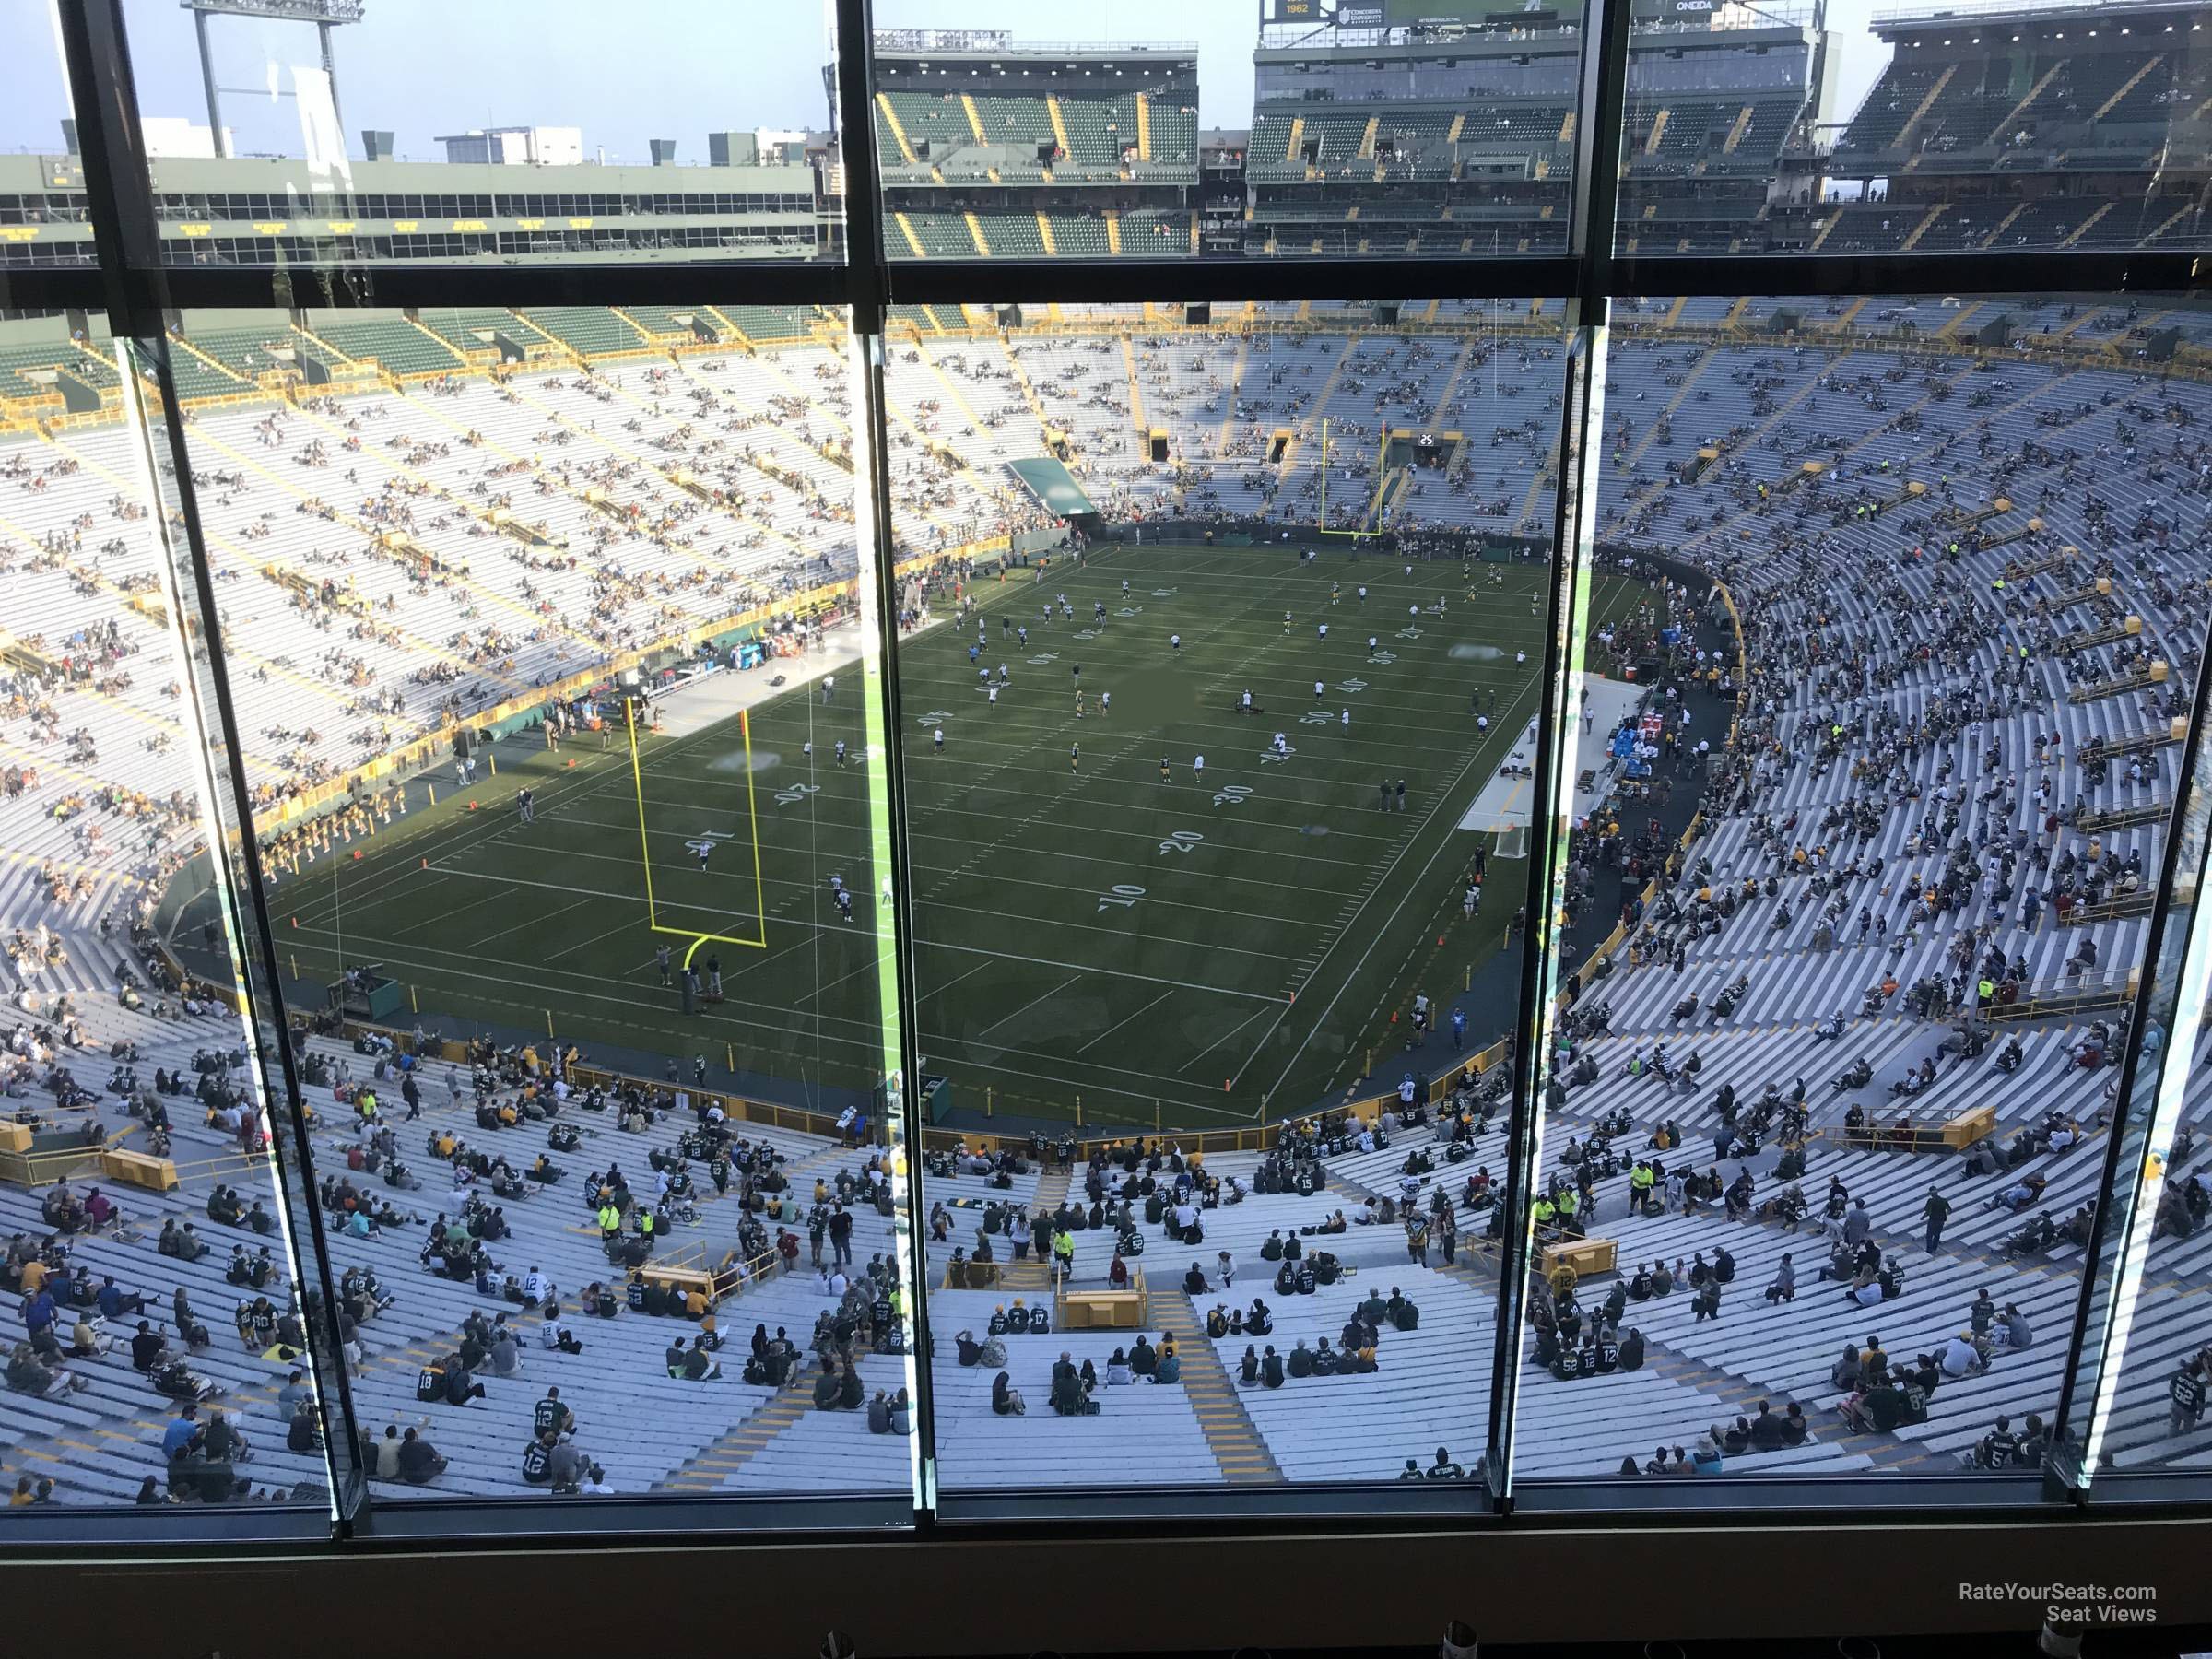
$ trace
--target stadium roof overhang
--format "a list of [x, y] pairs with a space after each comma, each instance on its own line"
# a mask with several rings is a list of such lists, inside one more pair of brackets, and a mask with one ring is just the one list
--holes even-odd
[[2062, 30], [2068, 28], [2136, 29], [2147, 35], [2162, 31], [2162, 24], [2172, 22], [2175, 32], [2185, 32], [2186, 24], [2201, 19], [2203, 8], [2168, 0], [2115, 0], [2111, 4], [2028, 5], [2010, 0], [1971, 2], [1951, 6], [1902, 7], [1876, 13], [1871, 27], [1880, 38], [1892, 41], [1947, 30], [1956, 40], [1960, 29], [2029, 27], [2039, 32]]

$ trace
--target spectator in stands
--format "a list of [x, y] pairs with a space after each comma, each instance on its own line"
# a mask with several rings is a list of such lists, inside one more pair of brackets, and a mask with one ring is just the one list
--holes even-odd
[[209, 1415], [203, 1441], [203, 1450], [210, 1462], [243, 1463], [251, 1460], [253, 1453], [243, 1435], [237, 1430], [233, 1422], [218, 1410], [212, 1410]]
[[1982, 1469], [2000, 1469], [2014, 1466], [2018, 1461], [2018, 1439], [2010, 1431], [2008, 1417], [2001, 1415], [1996, 1418], [1993, 1430], [1981, 1440], [1967, 1459], [1970, 1466]]
[[1717, 1318], [1721, 1300], [1721, 1286], [1717, 1278], [1708, 1277], [1693, 1300], [1694, 1323]]
[[[153, 1331], [150, 1321], [141, 1320], [132, 1339], [131, 1347], [134, 1369], [150, 1374], [166, 1358], [166, 1343], [160, 1335]], [[280, 1410], [288, 1410], [288, 1406], [280, 1406]]]
[[1791, 1253], [1783, 1252], [1774, 1277], [1765, 1293], [1770, 1303], [1788, 1302], [1794, 1300], [1795, 1283], [1795, 1274]]
[[1971, 1330], [1961, 1330], [1952, 1337], [1940, 1357], [1941, 1369], [1947, 1377], [1956, 1379], [1976, 1374], [1987, 1368], [1987, 1361], [1976, 1342]]
[[1023, 1415], [1026, 1409], [1021, 1394], [1010, 1386], [1010, 1378], [1007, 1372], [1001, 1371], [995, 1375], [992, 1387], [991, 1400], [993, 1412], [998, 1416]]
[[312, 1404], [313, 1391], [308, 1386], [303, 1370], [295, 1369], [290, 1371], [287, 1382], [278, 1391], [275, 1401], [276, 1415], [279, 1420], [288, 1422], [303, 1403]]
[[1858, 1392], [1864, 1382], [1864, 1370], [1859, 1350], [1856, 1345], [1846, 1343], [1841, 1359], [1831, 1367], [1831, 1382], [1847, 1394]]
[[112, 1275], [104, 1277], [97, 1300], [97, 1304], [103, 1318], [118, 1320], [138, 1313], [147, 1306], [147, 1299], [142, 1295], [123, 1293]]
[[397, 1477], [411, 1485], [425, 1486], [434, 1481], [448, 1466], [446, 1459], [411, 1426], [405, 1432], [395, 1458]]
[[[34, 1343], [50, 1334], [58, 1317], [58, 1310], [53, 1292], [41, 1283], [28, 1294], [20, 1311], [27, 1334]], [[28, 1276], [29, 1268], [37, 1264], [27, 1264], [26, 1270]]]
[[2206, 1354], [2201, 1352], [2184, 1357], [2169, 1382], [2169, 1433], [2175, 1436], [2194, 1432], [2203, 1414], [2206, 1401]]
[[198, 1419], [197, 1403], [187, 1401], [164, 1430], [161, 1443], [164, 1459], [172, 1462], [181, 1453], [189, 1455], [199, 1452], [205, 1444], [205, 1430]]
[[158, 1253], [188, 1262], [194, 1261], [206, 1254], [208, 1247], [197, 1235], [195, 1223], [186, 1221], [180, 1226], [175, 1217], [165, 1218], [158, 1242]]
[[1133, 1375], [1139, 1382], [1152, 1379], [1158, 1370], [1159, 1356], [1146, 1336], [1140, 1335], [1130, 1350], [1129, 1362]]
[[583, 1455], [571, 1440], [554, 1438], [546, 1449], [547, 1481], [553, 1491], [564, 1493], [577, 1490], [585, 1468]]
[[443, 1378], [444, 1397], [449, 1404], [458, 1406], [486, 1397], [486, 1386], [473, 1379], [457, 1350], [445, 1363]]
[[40, 1359], [29, 1342], [19, 1342], [15, 1345], [6, 1371], [7, 1385], [14, 1391], [41, 1397], [52, 1397], [86, 1387], [86, 1380], [72, 1376], [58, 1364], [50, 1367]]
[[1050, 1383], [1050, 1402], [1055, 1413], [1064, 1416], [1085, 1415], [1087, 1400], [1080, 1375], [1066, 1351], [1063, 1351], [1053, 1367]]
[[[705, 1345], [706, 1339], [703, 1335], [694, 1336], [688, 1347], [679, 1334], [669, 1349], [667, 1356], [668, 1375], [694, 1382], [718, 1380], [723, 1376], [719, 1362], [713, 1359]], [[833, 1370], [824, 1372], [834, 1382]]]
[[1872, 1218], [1867, 1212], [1865, 1198], [1856, 1199], [1844, 1219], [1843, 1242], [1854, 1253], [1866, 1241], [1872, 1230]]

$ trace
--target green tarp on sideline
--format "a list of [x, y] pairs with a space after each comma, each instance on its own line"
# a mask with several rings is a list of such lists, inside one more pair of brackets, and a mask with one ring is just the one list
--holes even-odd
[[1050, 512], [1062, 519], [1092, 514], [1097, 511], [1090, 499], [1061, 462], [1048, 457], [1012, 461], [1008, 466], [1037, 499]]

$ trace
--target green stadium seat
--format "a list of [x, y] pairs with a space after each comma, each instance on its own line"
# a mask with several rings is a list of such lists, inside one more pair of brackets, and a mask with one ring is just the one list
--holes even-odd
[[1097, 217], [1051, 212], [1048, 216], [1058, 253], [1064, 257], [1104, 257], [1110, 255], [1111, 248], [1104, 218]]
[[805, 340], [810, 337], [808, 314], [799, 307], [747, 306], [724, 305], [714, 308], [750, 341], [757, 345]]
[[1007, 257], [1035, 258], [1045, 256], [1045, 248], [1034, 212], [1006, 211], [1003, 212], [980, 212], [977, 216], [983, 229], [986, 241], [994, 255]]
[[461, 359], [447, 347], [404, 318], [351, 320], [340, 313], [310, 320], [310, 330], [351, 359], [373, 361], [394, 374], [447, 372], [462, 366]]
[[963, 214], [956, 212], [908, 212], [906, 217], [927, 258], [973, 259], [980, 256]]
[[567, 344], [582, 356], [635, 350], [647, 343], [641, 335], [613, 311], [603, 307], [544, 307], [522, 313], [535, 327]]
[[419, 322], [464, 354], [488, 349], [489, 343], [479, 335], [502, 333], [526, 348], [542, 343], [543, 336], [505, 308], [428, 308], [418, 312]]

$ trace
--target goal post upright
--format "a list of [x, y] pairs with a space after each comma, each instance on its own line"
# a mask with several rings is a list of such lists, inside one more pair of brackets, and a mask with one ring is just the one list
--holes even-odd
[[652, 858], [637, 726], [635, 700], [625, 698], [625, 722], [629, 742], [632, 778], [640, 836], [641, 865], [646, 895], [649, 932], [692, 941], [684, 959], [687, 966], [700, 946], [712, 942], [760, 949], [768, 949], [765, 889], [748, 709], [739, 711], [747, 803], [747, 825], [751, 848], [758, 937], [666, 924], [659, 921], [652, 871]]
[[[1317, 532], [1321, 535], [1362, 539], [1376, 539], [1382, 534], [1379, 522], [1374, 530], [1359, 526], [1344, 529], [1330, 528], [1327, 516], [1327, 494], [1330, 447], [1327, 418], [1321, 418], [1321, 495]], [[1360, 521], [1363, 527], [1370, 516], [1377, 516], [1386, 478], [1383, 462], [1387, 454], [1390, 429], [1386, 423], [1382, 429], [1376, 471], [1377, 478], [1376, 491]]]
[[626, 696], [623, 700], [641, 841], [641, 864], [645, 886], [649, 929], [660, 932], [653, 886], [649, 835], [648, 837], [636, 724], [636, 701]]

